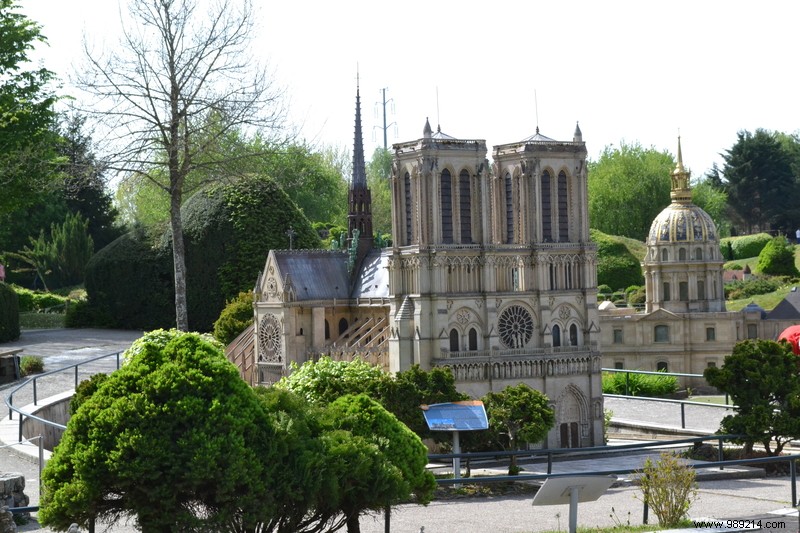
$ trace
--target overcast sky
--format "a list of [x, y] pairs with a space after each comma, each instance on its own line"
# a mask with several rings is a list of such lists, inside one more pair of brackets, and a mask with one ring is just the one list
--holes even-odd
[[[496, 0], [485, 2], [404, 0], [400, 2], [344, 0], [257, 0], [261, 32], [254, 44], [253, 53], [269, 62], [290, 98], [291, 116], [308, 140], [352, 149], [356, 79], [359, 70], [366, 156], [383, 143], [382, 88], [386, 88], [389, 145], [420, 138], [427, 117], [446, 134], [465, 139], [485, 139], [489, 147], [521, 140], [535, 133], [537, 122], [542, 134], [558, 140], [570, 140], [578, 121], [591, 158], [596, 159], [604, 148], [625, 141], [675, 153], [680, 133], [685, 163], [698, 178], [736, 141], [737, 131], [763, 128], [790, 133], [799, 130], [800, 1], [637, 0], [625, 1]], [[81, 40], [84, 34], [102, 46], [115, 46], [119, 14], [116, 0], [22, 0], [22, 12], [41, 24], [51, 46], [41, 54], [46, 66], [66, 79], [82, 55]]]

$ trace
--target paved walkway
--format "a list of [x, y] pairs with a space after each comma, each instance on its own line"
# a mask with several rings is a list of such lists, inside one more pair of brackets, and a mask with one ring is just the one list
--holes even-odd
[[[568, 505], [532, 507], [530, 494], [498, 497], [478, 497], [436, 501], [427, 506], [401, 505], [392, 510], [391, 525], [392, 532], [419, 533], [424, 526], [424, 533], [485, 533], [557, 531], [568, 530]], [[785, 527], [761, 527], [765, 531], [800, 531], [796, 515], [791, 517], [791, 488], [789, 478], [765, 478], [702, 480], [707, 475], [701, 475], [699, 496], [690, 512], [691, 518], [742, 519], [761, 519], [762, 525], [784, 523]], [[0, 344], [0, 348], [23, 347], [26, 354], [43, 356], [46, 371], [98, 355], [124, 350], [140, 333], [102, 330], [45, 330], [23, 332], [21, 339], [14, 343]], [[612, 526], [620, 523], [641, 524], [643, 508], [638, 487], [624, 481], [610, 489], [596, 501], [579, 504], [578, 526]], [[613, 399], [607, 405], [617, 418], [680, 426], [680, 412], [677, 406], [658, 406], [640, 401]], [[554, 472], [575, 472], [640, 468], [648, 454], [622, 454], [600, 459], [576, 459], [554, 463]], [[0, 441], [0, 471], [24, 473], [27, 481], [26, 493], [34, 506], [39, 503], [38, 469], [35, 458], [4, 446]], [[719, 410], [701, 409], [687, 415], [687, 426], [712, 433], [718, 428]], [[63, 392], [74, 385], [74, 374], [67, 373], [47, 384], [42, 383], [39, 392], [43, 397]], [[362, 517], [362, 533], [381, 533], [385, 532], [382, 514]], [[138, 530], [130, 524], [96, 528], [98, 532], [132, 533]], [[23, 531], [50, 532], [34, 522], [18, 530]], [[541, 464], [525, 466], [527, 472], [542, 473], [545, 467]], [[0, 394], [5, 399], [9, 386], [0, 387]], [[31, 401], [20, 395], [14, 404]], [[657, 521], [651, 512], [650, 523]]]

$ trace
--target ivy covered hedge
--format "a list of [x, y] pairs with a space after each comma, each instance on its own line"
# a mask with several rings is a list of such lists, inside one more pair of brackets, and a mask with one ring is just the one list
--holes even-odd
[[19, 315], [18, 298], [13, 289], [4, 282], [0, 282], [0, 342], [5, 342], [17, 340], [20, 336]]
[[606, 285], [612, 289], [617, 290], [636, 285], [642, 285], [644, 281], [640, 260], [629, 249], [626, 245], [615, 237], [608, 235], [592, 228], [590, 234], [591, 241], [597, 245], [597, 279], [598, 285]]
[[[291, 227], [294, 232], [292, 247], [296, 249], [320, 247], [320, 239], [305, 216], [274, 181], [265, 177], [248, 177], [232, 183], [210, 187], [197, 193], [187, 200], [182, 209], [186, 254], [188, 315], [190, 329], [197, 331], [210, 331], [228, 300], [233, 300], [241, 291], [251, 291], [271, 249], [289, 249], [287, 230]], [[168, 230], [157, 237], [139, 229], [121, 237], [95, 255], [87, 266], [86, 287], [88, 302], [85, 307], [75, 309], [74, 313], [94, 325], [135, 329], [154, 329], [173, 326], [175, 322], [171, 238]]]

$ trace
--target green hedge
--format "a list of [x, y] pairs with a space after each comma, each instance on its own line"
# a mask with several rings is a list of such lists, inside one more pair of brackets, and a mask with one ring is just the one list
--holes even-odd
[[602, 375], [602, 389], [604, 394], [609, 394], [626, 395], [626, 378], [628, 386], [628, 395], [633, 396], [656, 397], [672, 394], [678, 390], [678, 385], [676, 377], [666, 375], [642, 374], [619, 372], [604, 372]]
[[7, 342], [17, 340], [20, 335], [19, 312], [18, 297], [14, 290], [4, 282], [0, 282], [0, 342]]
[[758, 234], [735, 237], [727, 237], [720, 240], [720, 249], [723, 257], [727, 260], [731, 260], [746, 259], [758, 256], [762, 250], [772, 238], [768, 233], [759, 233]]
[[[303, 214], [273, 180], [263, 177], [251, 177], [235, 182], [208, 188], [193, 195], [182, 207], [186, 253], [188, 317], [190, 330], [210, 331], [228, 300], [235, 298], [241, 291], [251, 291], [271, 249], [289, 249], [286, 231], [290, 226], [295, 232], [294, 249], [321, 247], [319, 237]], [[86, 289], [89, 303], [71, 310], [67, 322], [84, 325], [89, 320], [94, 326], [133, 329], [152, 329], [173, 327], [175, 323], [171, 236], [169, 231], [157, 236], [138, 230], [121, 237], [97, 253], [87, 265]]]
[[615, 290], [623, 289], [633, 285], [642, 285], [644, 281], [640, 260], [630, 252], [626, 245], [609, 235], [593, 229], [590, 232], [590, 238], [597, 246], [597, 281], [599, 285], [606, 285]]
[[42, 311], [57, 307], [65, 306], [68, 298], [52, 292], [44, 292], [32, 290], [15, 285], [11, 285], [12, 289], [17, 293], [19, 305], [19, 309], [22, 313], [27, 312]]

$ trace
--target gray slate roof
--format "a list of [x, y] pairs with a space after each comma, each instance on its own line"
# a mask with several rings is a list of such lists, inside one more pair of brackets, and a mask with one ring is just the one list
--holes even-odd
[[800, 320], [800, 291], [797, 287], [793, 287], [791, 291], [787, 295], [774, 309], [767, 313], [767, 319], [790, 320]]
[[350, 280], [347, 270], [347, 261], [348, 253], [343, 251], [311, 250], [273, 250], [274, 256], [282, 279], [292, 281], [297, 301], [388, 297], [388, 255], [381, 254], [377, 249], [369, 253], [365, 259], [352, 292], [350, 290]]

